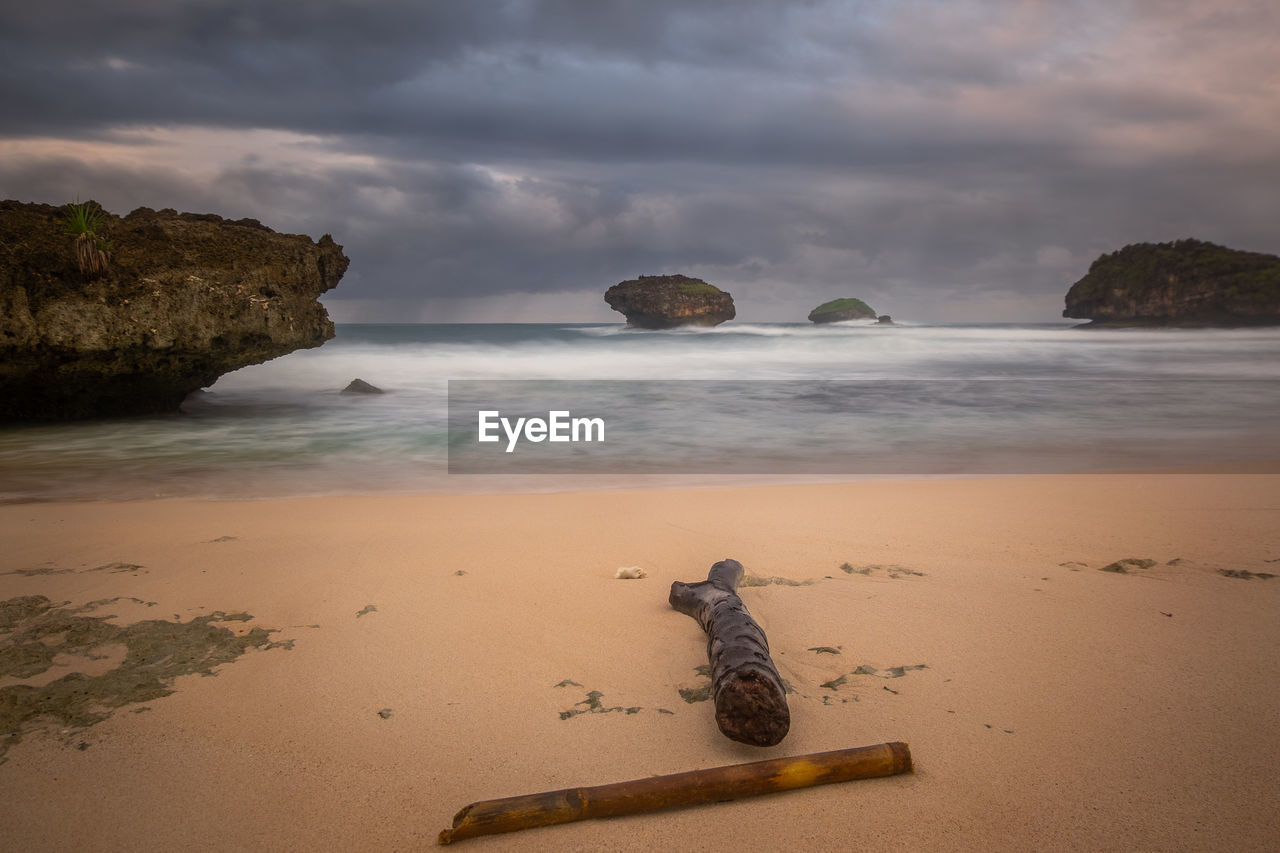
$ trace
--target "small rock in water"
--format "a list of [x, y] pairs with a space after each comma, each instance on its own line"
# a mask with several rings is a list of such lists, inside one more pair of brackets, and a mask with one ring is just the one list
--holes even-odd
[[347, 387], [343, 389], [343, 393], [374, 394], [383, 394], [383, 390], [359, 378], [354, 378]]
[[614, 575], [615, 579], [639, 579], [644, 578], [648, 575], [642, 567], [635, 566], [629, 567], [621, 567], [617, 569]]

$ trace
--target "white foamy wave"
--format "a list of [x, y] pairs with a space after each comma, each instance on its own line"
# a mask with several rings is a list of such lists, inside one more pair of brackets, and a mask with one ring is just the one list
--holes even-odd
[[[80, 424], [13, 427], [0, 432], [0, 495], [163, 494], [223, 493], [230, 483], [252, 493], [357, 489], [477, 488], [477, 480], [457, 481], [445, 472], [449, 380], [784, 380], [791, 382], [843, 380], [878, 383], [860, 390], [872, 420], [859, 420], [857, 446], [927, 443], [961, 459], [965, 448], [952, 446], [953, 426], [974, 430], [975, 442], [1012, 451], [1043, 445], [1057, 397], [1074, 402], [1071, 416], [1104, 426], [1120, 447], [1162, 443], [1193, 459], [1250, 444], [1242, 429], [1275, 430], [1266, 405], [1279, 406], [1280, 356], [1280, 330], [1078, 330], [1061, 324], [1030, 326], [934, 326], [734, 322], [716, 328], [654, 332], [603, 324], [383, 326], [341, 326], [332, 342], [225, 375], [205, 393], [192, 396], [181, 415]], [[722, 402], [755, 426], [785, 428], [796, 412], [770, 405], [743, 386]], [[939, 381], [991, 380], [956, 397], [954, 407], [937, 407]], [[1037, 451], [1045, 458], [1072, 459], [1081, 447], [1061, 441]], [[356, 377], [385, 390], [380, 396], [340, 393]], [[639, 417], [679, 397], [663, 401], [622, 401]], [[1193, 426], [1172, 435], [1160, 431], [1171, 417]], [[835, 421], [835, 442], [854, 421]], [[1236, 424], [1247, 406], [1254, 410], [1250, 424]], [[739, 439], [726, 426], [725, 441]]]

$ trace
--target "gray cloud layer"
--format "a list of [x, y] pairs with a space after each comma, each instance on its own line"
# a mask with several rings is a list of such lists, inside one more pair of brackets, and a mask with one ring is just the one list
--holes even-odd
[[[898, 315], [1049, 317], [1094, 256], [1130, 242], [1194, 236], [1261, 251], [1277, 251], [1280, 85], [1273, 49], [1280, 18], [1270, 2], [742, 2], [290, 2], [130, 0], [104, 5], [56, 1], [0, 13], [0, 195], [54, 202], [90, 196], [119, 211], [143, 204], [257, 217], [282, 230], [333, 232], [355, 261], [339, 297], [397, 301], [466, 299], [513, 292], [594, 294], [637, 273], [688, 271], [733, 290], [747, 319], [790, 319], [832, 295], [859, 295]], [[594, 302], [575, 316], [609, 316]]]

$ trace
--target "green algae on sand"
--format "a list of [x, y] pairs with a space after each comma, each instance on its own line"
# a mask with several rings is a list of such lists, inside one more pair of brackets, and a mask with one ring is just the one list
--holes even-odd
[[108, 621], [112, 616], [85, 615], [97, 606], [112, 603], [111, 599], [73, 608], [66, 603], [55, 604], [43, 595], [22, 596], [0, 602], [0, 679], [28, 680], [47, 672], [60, 656], [91, 662], [109, 658], [111, 649], [125, 649], [122, 662], [97, 676], [74, 671], [41, 685], [13, 684], [0, 688], [0, 763], [7, 749], [21, 741], [24, 730], [41, 718], [53, 720], [65, 728], [85, 728], [106, 719], [114, 709], [159, 698], [174, 692], [173, 684], [178, 676], [190, 674], [212, 675], [217, 666], [234, 660], [250, 648], [291, 648], [292, 641], [271, 641], [272, 630], [254, 626], [240, 635], [220, 623], [250, 621], [250, 614], [215, 612], [186, 621], [146, 620], [123, 626]]

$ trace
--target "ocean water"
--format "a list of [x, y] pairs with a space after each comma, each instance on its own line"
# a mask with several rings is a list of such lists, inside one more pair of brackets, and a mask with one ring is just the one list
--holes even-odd
[[[1247, 463], [1280, 458], [1280, 330], [1085, 330], [1062, 325], [838, 325], [730, 323], [713, 329], [652, 332], [595, 324], [340, 325], [332, 342], [222, 376], [211, 388], [190, 397], [179, 414], [98, 422], [0, 427], [0, 500], [172, 496], [242, 497], [375, 491], [484, 492], [644, 487], [867, 477], [985, 475]], [[483, 408], [525, 418], [562, 409], [602, 418], [604, 441], [563, 444], [476, 442], [476, 412]], [[357, 376], [387, 391], [379, 396], [340, 393]]]

